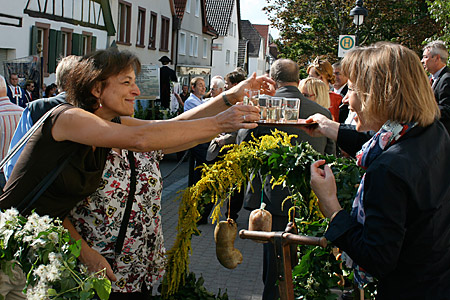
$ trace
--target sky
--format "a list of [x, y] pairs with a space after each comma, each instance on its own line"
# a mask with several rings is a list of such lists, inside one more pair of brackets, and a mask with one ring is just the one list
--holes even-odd
[[[249, 20], [253, 24], [270, 24], [270, 23], [266, 14], [262, 9], [264, 7], [268, 5], [266, 0], [240, 0], [241, 20]], [[270, 26], [269, 32], [272, 36], [275, 39], [279, 37], [279, 31], [271, 27]]]

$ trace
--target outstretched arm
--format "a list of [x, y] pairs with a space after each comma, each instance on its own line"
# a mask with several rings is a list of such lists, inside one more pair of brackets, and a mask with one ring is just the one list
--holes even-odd
[[67, 140], [91, 146], [127, 149], [138, 152], [166, 149], [176, 147], [180, 145], [194, 145], [210, 139], [222, 132], [228, 132], [237, 130], [241, 128], [253, 128], [258, 125], [254, 123], [246, 123], [259, 120], [259, 108], [251, 106], [238, 105], [232, 107], [216, 116], [194, 120], [170, 120], [151, 122], [138, 120], [134, 121], [129, 118], [124, 118], [122, 124], [113, 123], [102, 119], [89, 112], [77, 108], [67, 110], [60, 114], [52, 129], [53, 138], [58, 141]]

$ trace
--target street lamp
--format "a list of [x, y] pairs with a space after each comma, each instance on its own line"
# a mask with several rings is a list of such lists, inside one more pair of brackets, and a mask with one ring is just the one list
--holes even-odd
[[363, 7], [363, 2], [362, 0], [358, 0], [356, 1], [356, 5], [350, 12], [350, 16], [353, 16], [353, 22], [356, 26], [356, 47], [359, 43], [359, 26], [363, 24], [364, 18], [364, 17], [368, 15], [368, 13], [367, 9]]

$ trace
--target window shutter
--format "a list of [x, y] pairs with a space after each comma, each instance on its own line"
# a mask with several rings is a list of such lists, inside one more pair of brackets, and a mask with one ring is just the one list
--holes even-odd
[[36, 26], [33, 25], [31, 29], [31, 33], [30, 48], [30, 55], [34, 55], [38, 54], [37, 51], [37, 41], [38, 37], [37, 30]]
[[56, 59], [58, 60], [63, 57], [63, 50], [62, 50], [64, 45], [62, 43], [62, 33], [61, 31], [57, 31], [56, 34]]
[[56, 68], [57, 48], [57, 31], [50, 28], [49, 33], [49, 42], [48, 61], [48, 73], [54, 73]]
[[96, 50], [96, 46], [97, 38], [96, 36], [92, 36], [91, 43], [91, 52], [95, 52]]
[[72, 36], [72, 54], [75, 55], [82, 55], [82, 36], [81, 34], [73, 33]]

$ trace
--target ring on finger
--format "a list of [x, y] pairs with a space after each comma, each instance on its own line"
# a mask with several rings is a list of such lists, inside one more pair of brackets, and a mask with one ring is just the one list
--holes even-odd
[[244, 113], [243, 117], [244, 123], [246, 120], [246, 115]]

